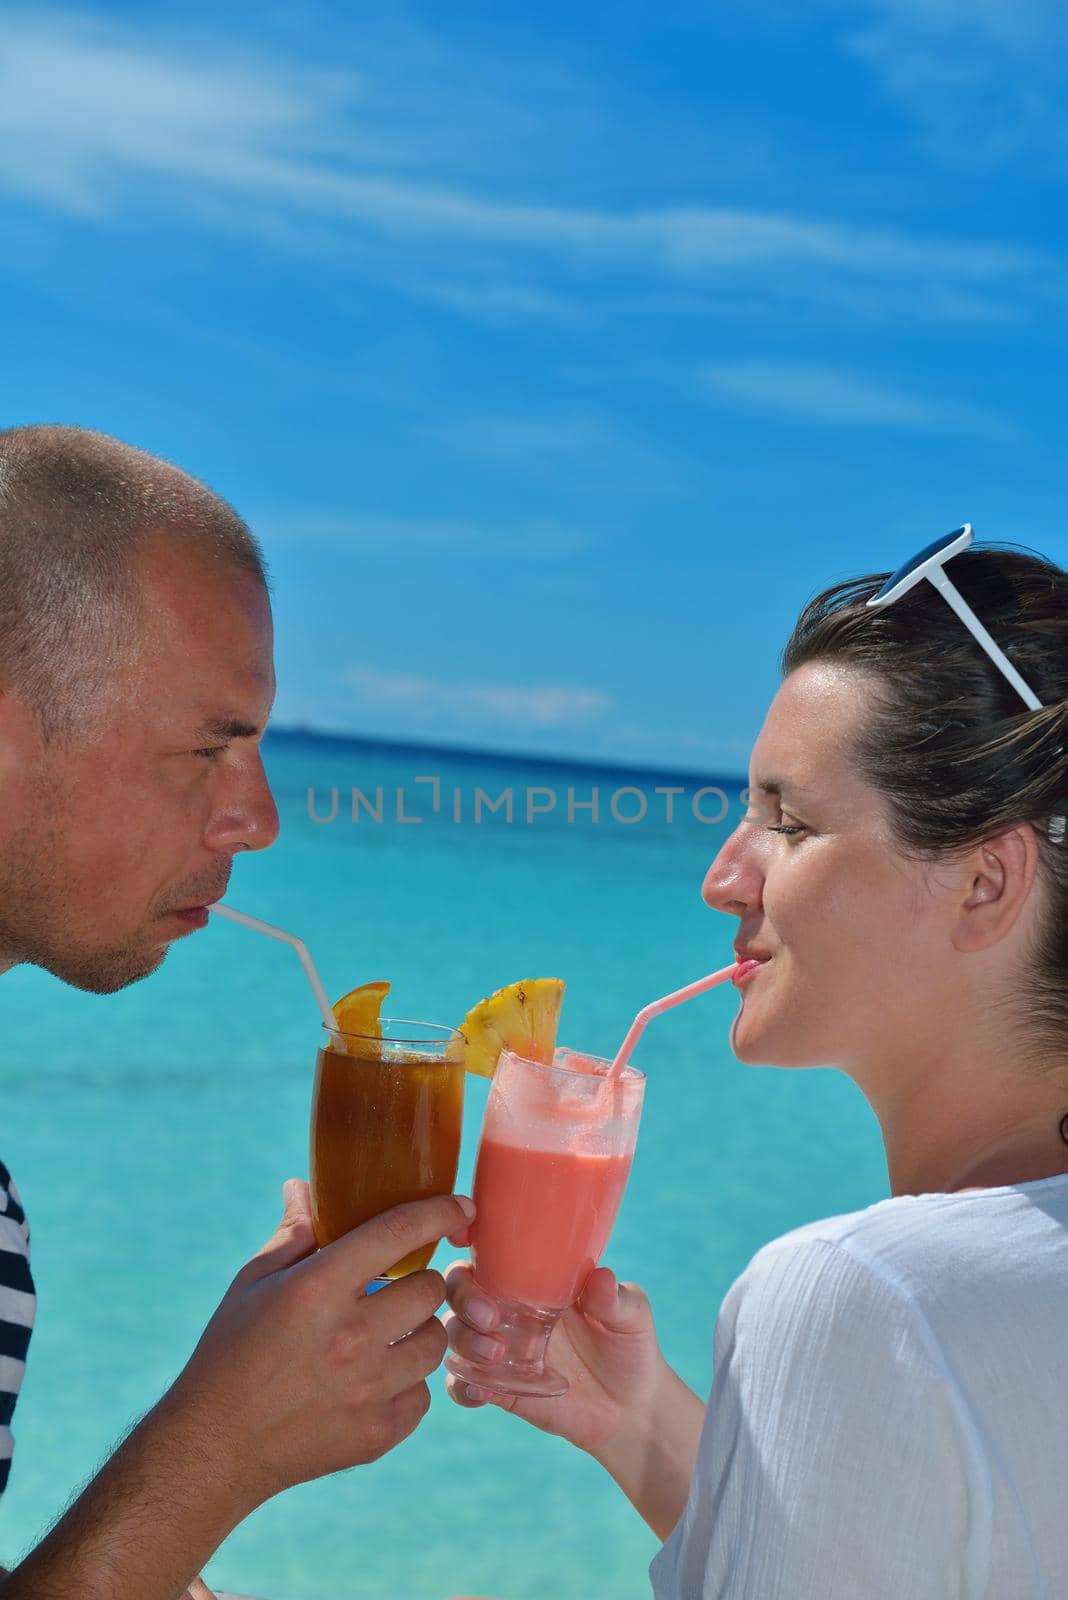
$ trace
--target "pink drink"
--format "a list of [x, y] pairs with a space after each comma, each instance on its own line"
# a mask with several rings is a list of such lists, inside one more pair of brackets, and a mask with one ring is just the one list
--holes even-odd
[[478, 1255], [478, 1283], [498, 1299], [520, 1301], [547, 1309], [562, 1310], [574, 1302], [597, 1263], [609, 1237], [630, 1170], [632, 1155], [532, 1150], [483, 1138], [479, 1150], [473, 1193], [478, 1215], [471, 1238]]
[[630, 1171], [644, 1091], [644, 1076], [629, 1065], [607, 1083], [608, 1062], [559, 1048], [550, 1066], [503, 1051], [487, 1103], [474, 1183], [477, 1212], [470, 1236], [475, 1283], [498, 1305], [500, 1319], [493, 1332], [504, 1353], [494, 1361], [468, 1359], [452, 1353], [446, 1360], [447, 1370], [473, 1384], [507, 1394], [550, 1396], [566, 1392], [567, 1380], [545, 1365], [544, 1355], [553, 1327], [564, 1310], [576, 1300], [607, 1243]]

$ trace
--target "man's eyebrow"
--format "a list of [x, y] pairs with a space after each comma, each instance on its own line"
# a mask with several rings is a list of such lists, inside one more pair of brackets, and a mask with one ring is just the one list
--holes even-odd
[[212, 718], [203, 723], [197, 732], [196, 737], [228, 739], [256, 737], [260, 731], [258, 726], [235, 717]]

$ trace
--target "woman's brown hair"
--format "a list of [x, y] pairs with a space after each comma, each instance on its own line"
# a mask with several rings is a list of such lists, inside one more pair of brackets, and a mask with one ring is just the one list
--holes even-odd
[[780, 657], [784, 678], [808, 662], [829, 662], [857, 670], [868, 682], [865, 711], [847, 754], [858, 775], [883, 796], [893, 839], [904, 856], [926, 863], [966, 854], [984, 839], [1023, 822], [1032, 823], [1038, 842], [1044, 909], [1030, 953], [1026, 981], [1001, 1002], [1018, 1018], [1027, 1055], [1038, 1069], [1051, 1052], [1063, 1060], [1068, 1049], [1068, 840], [1063, 840], [1068, 799], [1068, 573], [1035, 552], [1001, 543], [971, 547], [949, 562], [946, 573], [1044, 706], [1032, 712], [931, 584], [923, 580], [888, 608], [868, 609], [865, 602], [883, 586], [887, 573], [840, 581], [808, 601]]

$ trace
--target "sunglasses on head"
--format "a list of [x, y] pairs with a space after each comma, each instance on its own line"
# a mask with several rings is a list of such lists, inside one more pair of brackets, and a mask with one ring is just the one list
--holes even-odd
[[[926, 546], [899, 567], [887, 580], [879, 591], [866, 602], [868, 608], [879, 608], [893, 604], [923, 579], [927, 579], [943, 597], [1031, 710], [1042, 709], [1042, 703], [989, 633], [945, 573], [945, 563], [971, 545], [973, 541], [972, 524], [966, 524]], [[1049, 819], [1048, 836], [1053, 843], [1062, 843], [1068, 831], [1068, 817], [1056, 815]]]

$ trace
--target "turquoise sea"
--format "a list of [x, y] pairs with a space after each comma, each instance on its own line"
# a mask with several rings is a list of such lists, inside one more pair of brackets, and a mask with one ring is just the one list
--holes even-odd
[[[174, 947], [159, 974], [115, 997], [84, 996], [27, 967], [0, 979], [3, 1097], [0, 1151], [20, 1187], [30, 1220], [40, 1310], [15, 1428], [13, 1479], [0, 1507], [0, 1561], [11, 1565], [181, 1367], [234, 1272], [276, 1227], [283, 1178], [307, 1173], [307, 1120], [319, 1016], [290, 949], [217, 920]], [[283, 825], [273, 850], [238, 860], [227, 901], [305, 936], [332, 995], [368, 979], [391, 978], [394, 1013], [456, 1023], [481, 995], [520, 976], [559, 975], [567, 981], [561, 1041], [609, 1055], [641, 1004], [731, 960], [736, 921], [708, 911], [698, 896], [704, 869], [742, 813], [740, 777], [673, 777], [274, 732], [265, 749]], [[206, 1569], [212, 1585], [274, 1600], [440, 1600], [463, 1594], [506, 1600], [631, 1600], [644, 1595], [655, 1539], [592, 1461], [496, 1411], [467, 1413], [449, 1404], [437, 1373], [431, 1412], [415, 1436], [380, 1463], [286, 1492], [239, 1528]], [[871, 1204], [888, 1194], [879, 1130], [859, 1091], [833, 1071], [787, 1072], [737, 1063], [727, 1042], [738, 993], [726, 986], [654, 1022], [634, 1057], [649, 1075], [642, 1129], [629, 1190], [606, 1260], [651, 1293], [665, 1353], [697, 1390], [708, 1391], [714, 1316], [729, 1285], [761, 1243], [806, 1220]], [[460, 1185], [468, 1186], [486, 1086], [470, 1084]], [[500, 807], [473, 820], [477, 788]]]

